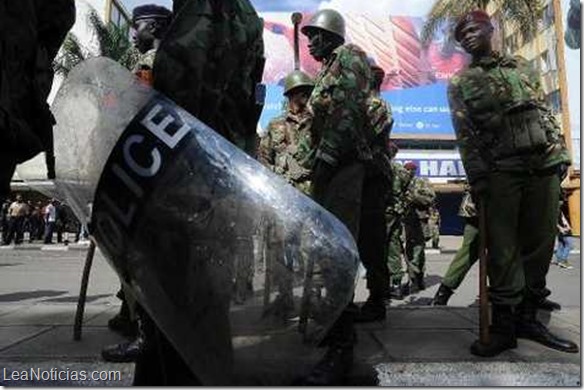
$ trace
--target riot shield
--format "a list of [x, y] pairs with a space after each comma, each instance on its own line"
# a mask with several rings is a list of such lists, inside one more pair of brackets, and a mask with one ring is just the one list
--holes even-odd
[[159, 93], [142, 84], [127, 71], [111, 60], [99, 58], [85, 62], [73, 70], [60, 89], [52, 108], [57, 120], [55, 148], [57, 158], [55, 188], [83, 222], [88, 219], [86, 203], [93, 202], [90, 232], [107, 259], [195, 374], [206, 385], [257, 384], [288, 384], [292, 377], [308, 371], [321, 352], [314, 347], [351, 299], [355, 284], [358, 259], [356, 244], [346, 227], [331, 214]]

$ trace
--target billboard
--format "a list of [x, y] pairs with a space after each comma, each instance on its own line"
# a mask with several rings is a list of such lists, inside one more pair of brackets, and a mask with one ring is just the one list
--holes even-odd
[[[293, 12], [301, 12], [305, 24], [312, 14], [320, 9], [332, 8], [340, 12], [346, 20], [347, 41], [361, 47], [375, 63], [386, 71], [386, 77], [382, 86], [382, 95], [392, 106], [395, 122], [392, 133], [393, 138], [455, 139], [446, 94], [448, 79], [468, 61], [466, 54], [447, 39], [447, 30], [440, 31], [427, 48], [421, 46], [420, 33], [425, 17], [433, 2], [426, 0], [379, 0], [375, 2], [360, 2], [352, 0], [309, 0], [295, 1], [252, 0], [253, 5], [264, 20], [264, 41], [267, 60], [264, 75], [264, 82], [267, 86], [267, 100], [260, 122], [261, 132], [273, 117], [280, 114], [283, 106], [283, 91], [282, 80], [293, 68], [293, 25], [290, 18]], [[300, 39], [301, 69], [314, 77], [321, 66], [310, 57], [307, 49], [308, 39], [301, 34]]]

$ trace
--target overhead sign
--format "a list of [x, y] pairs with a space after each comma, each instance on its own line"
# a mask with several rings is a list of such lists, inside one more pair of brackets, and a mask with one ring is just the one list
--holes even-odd
[[407, 162], [414, 162], [417, 166], [416, 176], [423, 177], [428, 179], [434, 183], [445, 183], [451, 180], [462, 179], [466, 177], [465, 171], [458, 151], [452, 150], [408, 150], [399, 152], [396, 156], [395, 161], [403, 165]]

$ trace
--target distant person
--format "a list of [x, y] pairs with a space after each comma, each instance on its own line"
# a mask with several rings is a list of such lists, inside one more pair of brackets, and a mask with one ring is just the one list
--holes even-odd
[[56, 206], [57, 202], [55, 199], [52, 199], [45, 208], [44, 215], [45, 227], [44, 244], [52, 244], [52, 237], [55, 230], [56, 223], [57, 219], [57, 210]]
[[14, 243], [18, 245], [22, 243], [24, 234], [24, 226], [25, 220], [28, 214], [28, 206], [23, 200], [22, 195], [16, 195], [16, 200], [11, 204], [8, 210], [8, 214], [10, 219], [9, 229], [9, 233], [5, 244], [10, 244], [14, 238]]
[[562, 268], [570, 270], [574, 268], [568, 261], [569, 256], [572, 248], [571, 240], [572, 230], [570, 225], [564, 213], [560, 211], [558, 226], [557, 247], [555, 251], [555, 259], [552, 263], [557, 265]]

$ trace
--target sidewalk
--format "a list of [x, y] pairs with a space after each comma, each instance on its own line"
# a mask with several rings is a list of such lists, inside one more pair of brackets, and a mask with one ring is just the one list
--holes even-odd
[[[422, 386], [581, 386], [581, 354], [560, 353], [527, 340], [520, 340], [518, 348], [491, 359], [479, 358], [469, 354], [469, 346], [478, 336], [478, 308], [476, 304], [476, 266], [450, 301], [453, 306], [433, 307], [428, 305], [452, 256], [428, 251], [427, 289], [404, 300], [391, 302], [386, 321], [357, 325], [358, 341], [355, 352], [356, 364], [347, 385]], [[123, 341], [120, 337], [107, 329], [107, 321], [118, 311], [118, 303], [114, 296], [117, 280], [102, 258], [94, 264], [81, 341], [73, 341], [73, 324], [78, 292], [78, 277], [85, 251], [40, 252], [32, 250], [0, 250], [0, 265], [3, 269], [0, 279], [4, 294], [0, 290], [0, 385], [9, 386], [69, 385], [126, 386], [132, 383], [133, 364], [104, 363], [99, 355], [103, 346]], [[579, 291], [580, 269], [579, 256], [573, 256], [574, 272], [567, 272], [556, 267], [550, 270], [550, 287], [553, 292], [552, 298], [562, 303], [562, 310], [550, 313], [541, 311], [540, 317], [555, 333], [581, 344], [580, 299]], [[97, 382], [88, 380], [11, 382], [2, 377], [3, 373], [32, 368], [68, 370], [119, 370], [122, 378]], [[60, 274], [57, 281], [49, 283], [46, 279], [53, 278], [47, 270], [39, 273], [43, 279], [33, 283], [36, 287], [23, 298], [23, 292], [15, 287], [23, 282], [14, 279], [37, 280], [32, 269], [48, 263], [53, 274]], [[271, 372], [269, 367], [280, 367], [276, 360], [275, 364], [267, 365], [264, 372], [248, 380], [251, 385], [278, 383], [282, 373]], [[456, 250], [457, 238], [446, 238], [441, 241], [445, 253]], [[29, 267], [22, 275], [16, 271], [16, 260], [26, 255], [32, 260], [21, 261]], [[361, 302], [368, 296], [361, 278], [356, 293], [356, 301]]]

